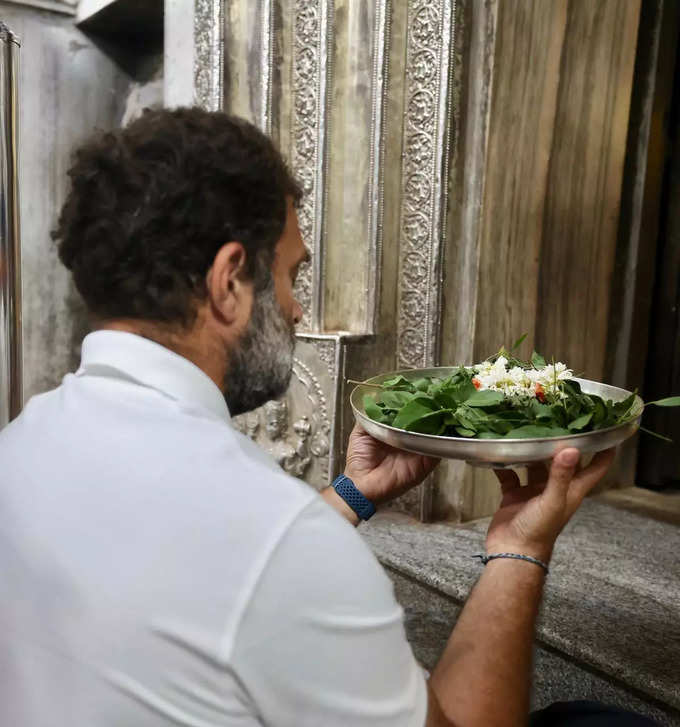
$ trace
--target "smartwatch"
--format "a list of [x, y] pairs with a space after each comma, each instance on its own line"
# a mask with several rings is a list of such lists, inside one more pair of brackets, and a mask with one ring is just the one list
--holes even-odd
[[376, 510], [375, 505], [358, 490], [352, 480], [342, 473], [333, 481], [332, 486], [338, 494], [362, 520], [368, 520], [375, 514]]

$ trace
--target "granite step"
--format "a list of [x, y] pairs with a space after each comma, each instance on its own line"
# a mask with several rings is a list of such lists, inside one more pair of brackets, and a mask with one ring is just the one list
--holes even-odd
[[[586, 501], [563, 533], [555, 549], [537, 631], [532, 703], [536, 709], [558, 700], [594, 699], [644, 713], [669, 727], [680, 727], [680, 526], [622, 508], [596, 497]], [[406, 630], [417, 657], [427, 669], [435, 665], [458, 614], [482, 567], [471, 555], [482, 551], [488, 518], [458, 526], [446, 524], [423, 525], [399, 514], [379, 514], [360, 530], [395, 582], [395, 591], [406, 612]]]

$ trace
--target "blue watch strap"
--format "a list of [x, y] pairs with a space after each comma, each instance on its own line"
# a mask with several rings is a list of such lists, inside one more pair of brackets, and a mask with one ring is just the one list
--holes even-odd
[[367, 520], [375, 514], [376, 510], [375, 505], [358, 490], [350, 478], [341, 473], [333, 482], [332, 486], [340, 497], [348, 504], [361, 519]]

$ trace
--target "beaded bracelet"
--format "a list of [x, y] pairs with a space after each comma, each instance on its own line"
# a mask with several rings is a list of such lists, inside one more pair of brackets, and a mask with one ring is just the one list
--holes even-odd
[[546, 575], [549, 573], [548, 565], [541, 560], [525, 555], [513, 553], [497, 553], [493, 554], [476, 554], [471, 557], [475, 558], [479, 558], [482, 564], [485, 565], [490, 561], [495, 559], [504, 558], [517, 559], [526, 561], [538, 565], [545, 571]]

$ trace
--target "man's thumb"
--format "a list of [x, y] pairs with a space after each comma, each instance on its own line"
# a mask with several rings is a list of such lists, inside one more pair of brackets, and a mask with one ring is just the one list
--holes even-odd
[[555, 457], [550, 468], [549, 478], [545, 492], [547, 497], [563, 499], [566, 495], [570, 483], [574, 476], [578, 464], [580, 460], [580, 453], [578, 449], [574, 448], [569, 448], [559, 452]]

